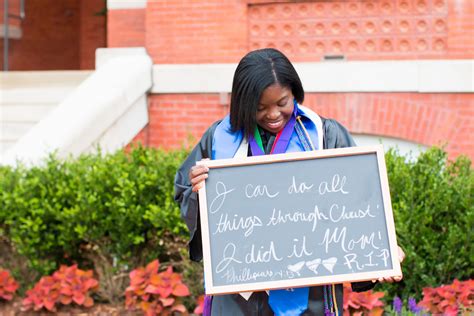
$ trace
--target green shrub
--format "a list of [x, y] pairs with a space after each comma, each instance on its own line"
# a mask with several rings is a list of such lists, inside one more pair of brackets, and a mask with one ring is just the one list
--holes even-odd
[[[0, 169], [0, 230], [0, 237], [7, 240], [18, 253], [27, 258], [29, 266], [44, 275], [56, 269], [61, 262], [78, 261], [92, 265], [104, 277], [111, 279], [119, 272], [159, 257], [165, 252], [162, 235], [166, 233], [181, 236], [187, 236], [185, 224], [181, 221], [179, 210], [173, 199], [173, 181], [176, 170], [187, 154], [184, 150], [167, 152], [160, 150], [137, 147], [127, 153], [120, 151], [110, 155], [104, 155], [100, 153], [83, 155], [76, 159], [59, 160], [53, 155], [48, 158], [43, 166], [30, 168], [19, 167], [15, 169], [4, 167]], [[110, 290], [117, 285], [112, 283]]]
[[[10, 269], [24, 287], [32, 284], [39, 276], [49, 274], [61, 264], [79, 263], [84, 268], [94, 268], [100, 279], [100, 296], [110, 301], [117, 301], [123, 294], [128, 281], [127, 272], [157, 258], [165, 265], [173, 265], [189, 283], [193, 293], [202, 293], [202, 267], [198, 264], [191, 264], [187, 258], [185, 243], [188, 236], [177, 205], [173, 199], [173, 181], [176, 170], [188, 154], [185, 150], [167, 151], [137, 147], [128, 152], [120, 151], [106, 156], [100, 153], [83, 155], [76, 159], [59, 160], [53, 155], [46, 160], [43, 166], [30, 168], [20, 167], [14, 169], [0, 166], [0, 265]], [[453, 279], [466, 280], [474, 275], [472, 232], [474, 226], [473, 191], [473, 176], [470, 160], [461, 157], [454, 162], [447, 162], [446, 153], [441, 149], [434, 148], [421, 155], [417, 161], [407, 161], [395, 151], [387, 152], [386, 157], [398, 242], [407, 254], [403, 267], [404, 281], [398, 284], [383, 285], [388, 300], [395, 296], [421, 298], [423, 287], [432, 287], [451, 283]], [[195, 300], [191, 298], [184, 303], [190, 306]]]
[[389, 292], [388, 298], [392, 298], [396, 295], [406, 298], [411, 295], [421, 298], [423, 287], [429, 287], [452, 283], [454, 279], [465, 280], [471, 278], [474, 274], [474, 270], [472, 230], [474, 226], [474, 207], [473, 203], [474, 175], [471, 168], [471, 161], [465, 157], [459, 157], [455, 162], [448, 162], [446, 152], [438, 148], [433, 148], [422, 154], [416, 161], [410, 162], [393, 150], [389, 151], [386, 155], [386, 160], [398, 242], [407, 255], [402, 267], [404, 279], [400, 284], [384, 285], [383, 289]]

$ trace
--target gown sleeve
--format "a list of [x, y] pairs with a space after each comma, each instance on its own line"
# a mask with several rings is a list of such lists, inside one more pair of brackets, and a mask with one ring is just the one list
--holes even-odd
[[181, 213], [181, 216], [184, 220], [190, 233], [189, 251], [191, 260], [196, 261], [202, 260], [202, 255], [201, 232], [199, 218], [199, 210], [198, 195], [196, 192], [192, 192], [192, 187], [188, 175], [191, 168], [196, 162], [206, 158], [211, 158], [212, 144], [212, 140], [215, 129], [220, 121], [216, 122], [205, 132], [200, 141], [193, 149], [189, 155], [177, 171], [174, 182], [175, 194], [174, 199], [179, 205]]
[[323, 119], [323, 127], [324, 131], [323, 144], [324, 149], [340, 148], [349, 147], [355, 147], [356, 145], [352, 137], [346, 128], [338, 122], [334, 120], [330, 119]]
[[[357, 145], [346, 128], [338, 122], [334, 120], [330, 119], [323, 119], [324, 137], [323, 141], [324, 149], [337, 148], [352, 147]], [[370, 290], [374, 287], [377, 282], [367, 281], [362, 282], [357, 282], [351, 283], [352, 290], [356, 292], [361, 292]]]

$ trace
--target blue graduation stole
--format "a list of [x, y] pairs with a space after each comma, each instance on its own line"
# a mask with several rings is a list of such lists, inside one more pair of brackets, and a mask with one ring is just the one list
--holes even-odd
[[[294, 102], [294, 111], [292, 116], [283, 129], [278, 135], [271, 153], [279, 153], [305, 151], [311, 150], [309, 143], [315, 144], [315, 149], [318, 149], [318, 136], [323, 137], [318, 132], [316, 125], [311, 118], [317, 117], [319, 119], [315, 113], [300, 110], [295, 99]], [[309, 288], [307, 287], [276, 290], [269, 290], [269, 304], [275, 315], [288, 316], [294, 316], [301, 315], [308, 308]], [[243, 139], [243, 133], [240, 131], [233, 133], [231, 132], [230, 117], [226, 116], [222, 122], [217, 127], [213, 136], [212, 149], [212, 159], [224, 159], [234, 157]], [[253, 156], [265, 154], [255, 138], [259, 136], [256, 131], [255, 136], [249, 137], [249, 143]], [[301, 114], [311, 119], [305, 126], [306, 132], [296, 121], [296, 115]], [[309, 135], [310, 140], [306, 139]]]

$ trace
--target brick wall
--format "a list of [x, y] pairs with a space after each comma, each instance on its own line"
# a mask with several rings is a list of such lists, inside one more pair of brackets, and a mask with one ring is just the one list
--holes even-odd
[[[325, 117], [335, 118], [348, 128], [352, 133], [372, 134], [403, 139], [429, 146], [446, 144], [446, 148], [451, 159], [462, 153], [474, 158], [474, 146], [472, 138], [474, 134], [474, 100], [470, 94], [434, 94], [400, 93], [313, 93], [307, 94], [304, 104]], [[149, 146], [169, 148], [178, 148], [183, 145], [194, 145], [209, 126], [213, 122], [221, 118], [228, 113], [228, 106], [219, 105], [219, 94], [200, 94], [176, 95], [168, 94], [166, 95], [154, 95], [149, 98], [149, 113], [150, 121], [148, 125], [135, 139]]]
[[[21, 24], [23, 34], [22, 39], [9, 40], [9, 70], [59, 70], [82, 69], [93, 69], [95, 61], [95, 48], [105, 46], [105, 16], [95, 16], [105, 5], [102, 0], [26, 0], [25, 5], [26, 18]], [[3, 61], [3, 39], [0, 43], [0, 56]]]
[[[326, 55], [341, 54], [348, 60], [419, 59], [474, 59], [474, 12], [472, 2], [467, 0], [396, 0], [364, 1], [358, 0], [336, 1], [289, 1], [237, 0], [229, 1], [209, 0], [205, 1], [148, 1], [145, 11], [145, 45], [155, 63], [218, 63], [237, 62], [250, 49], [272, 46], [282, 50], [294, 61], [319, 61]], [[398, 138], [429, 146], [445, 144], [451, 158], [463, 153], [474, 159], [474, 99], [472, 94], [370, 93], [315, 93], [307, 95], [305, 103], [323, 116], [335, 118], [345, 125], [353, 133], [370, 134]], [[217, 94], [152, 95], [149, 99], [150, 124], [135, 138], [149, 145], [175, 148], [185, 144], [194, 144], [212, 122], [224, 116], [229, 110], [220, 104]], [[110, 28], [108, 33], [117, 36], [124, 31], [123, 27], [116, 30]]]
[[248, 49], [246, 25], [247, 21], [247, 7], [244, 1], [238, 0], [227, 1], [215, 0], [205, 1], [148, 1], [146, 24], [146, 46], [155, 63], [200, 63], [237, 62]]
[[249, 48], [256, 49], [270, 46], [279, 47], [295, 61], [311, 61], [320, 60], [326, 55], [341, 55], [350, 60], [413, 59], [473, 58], [474, 36], [466, 36], [465, 30], [472, 29], [474, 13], [472, 3], [468, 1], [431, 0], [425, 1], [397, 0], [381, 0], [379, 1], [327, 1], [257, 4], [249, 6]]
[[80, 15], [79, 38], [79, 69], [95, 69], [95, 50], [99, 47], [106, 47], [106, 19], [105, 4], [103, 1], [93, 0], [80, 0]]
[[145, 9], [110, 10], [108, 26], [109, 46], [134, 46], [144, 43], [155, 63], [213, 63], [236, 62], [250, 49], [272, 46], [281, 49], [294, 61], [318, 61], [325, 55], [344, 55], [347, 60], [414, 59], [458, 59], [474, 57], [474, 36], [468, 30], [474, 29], [474, 7], [471, 0], [392, 0], [364, 1], [359, 0], [321, 1], [265, 1], [257, 0], [155, 1], [149, 0]]
[[474, 99], [472, 94], [437, 94], [403, 93], [337, 93], [332, 94], [309, 94], [305, 102], [323, 116], [336, 118], [354, 133], [379, 135], [402, 139], [429, 146], [447, 144], [446, 148], [451, 158], [463, 153], [469, 155], [474, 161], [474, 141], [472, 137], [474, 133]]
[[168, 148], [178, 148], [183, 145], [188, 146], [193, 145], [198, 141], [202, 134], [214, 121], [225, 116], [228, 111], [228, 107], [219, 104], [219, 94], [168, 94], [166, 95], [154, 95], [149, 98], [149, 123], [139, 135], [134, 139], [141, 141], [148, 146]]
[[[20, 14], [20, 0], [10, 0], [8, 3], [9, 9], [9, 13], [13, 15], [19, 16]], [[19, 26], [20, 24], [20, 20], [18, 19], [12, 19], [8, 22], [10, 26]], [[3, 23], [4, 11], [4, 3], [2, 0], [0, 3], [0, 16]]]
[[145, 29], [145, 21], [146, 9], [116, 9], [108, 11], [107, 28], [107, 47], [133, 47], [137, 46], [141, 47], [145, 46], [145, 38], [146, 34]]

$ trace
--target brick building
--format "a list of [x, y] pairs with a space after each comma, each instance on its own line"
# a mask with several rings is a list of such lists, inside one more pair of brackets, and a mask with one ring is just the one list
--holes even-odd
[[295, 64], [306, 91], [305, 104], [323, 116], [336, 118], [357, 136], [382, 137], [396, 142], [427, 146], [445, 144], [451, 158], [463, 153], [474, 159], [474, 99], [473, 92], [474, 26], [474, 3], [469, 0], [320, 0], [313, 1], [217, 0], [186, 1], [178, 0], [107, 0], [107, 15], [100, 14], [106, 3], [99, 0], [26, 0], [26, 19], [21, 23], [22, 39], [11, 39], [10, 58], [12, 70], [55, 69], [92, 69], [94, 64], [94, 48], [99, 47], [119, 48], [126, 47], [144, 47], [153, 61], [153, 86], [148, 98], [149, 124], [134, 138], [150, 146], [179, 147], [193, 136], [195, 142], [210, 124], [227, 113], [232, 73], [238, 61], [249, 50], [266, 47], [281, 49]]
[[[8, 0], [9, 12], [12, 17], [9, 20], [9, 70], [15, 71], [24, 70], [64, 70], [93, 69], [95, 60], [95, 48], [106, 46], [106, 3], [101, 0]], [[3, 62], [4, 55], [4, 43], [3, 39], [4, 29], [2, 24], [2, 41], [0, 41], [0, 55]], [[22, 1], [24, 6], [24, 17], [21, 21], [19, 18], [21, 10], [20, 6]], [[4, 1], [2, 1], [0, 12], [3, 21], [4, 17]]]

